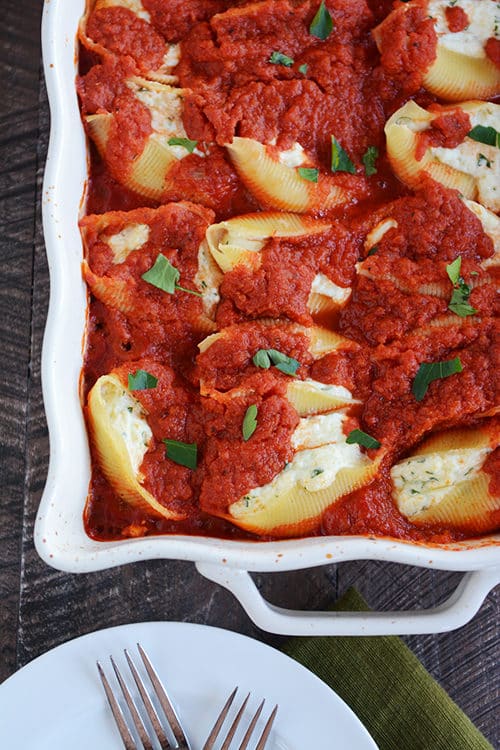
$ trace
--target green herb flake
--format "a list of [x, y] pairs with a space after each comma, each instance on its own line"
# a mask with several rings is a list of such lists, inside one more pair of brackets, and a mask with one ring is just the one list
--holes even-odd
[[263, 369], [269, 369], [271, 366], [271, 361], [267, 351], [268, 350], [260, 349], [255, 354], [252, 359], [254, 365]]
[[259, 349], [252, 359], [253, 363], [258, 367], [264, 369], [268, 369], [272, 365], [285, 374], [295, 376], [297, 371], [300, 366], [300, 362], [293, 358], [288, 356], [277, 350], [271, 349]]
[[311, 473], [311, 478], [313, 478], [324, 473], [324, 469], [320, 468], [315, 468]]
[[379, 155], [379, 151], [377, 147], [373, 146], [369, 146], [366, 151], [362, 158], [365, 169], [366, 176], [370, 176], [376, 174], [378, 170], [375, 165]]
[[369, 257], [377, 253], [379, 249], [379, 247], [378, 245], [374, 245], [368, 252], [366, 257]]
[[294, 65], [294, 60], [288, 56], [278, 51], [273, 51], [269, 59], [269, 63], [282, 65], [286, 67], [290, 67]]
[[197, 146], [198, 142], [197, 140], [192, 140], [187, 138], [181, 137], [171, 137], [168, 141], [168, 145], [173, 146], [180, 146], [185, 148], [189, 153], [193, 153], [193, 152]]
[[254, 433], [257, 427], [257, 418], [258, 410], [256, 405], [252, 403], [247, 409], [243, 421], [242, 428], [242, 432], [243, 438], [246, 443]]
[[143, 370], [139, 369], [133, 374], [128, 374], [128, 389], [131, 391], [138, 391], [155, 388], [158, 382], [158, 378]]
[[147, 272], [143, 274], [141, 278], [148, 283], [170, 294], [174, 294], [177, 289], [197, 296], [203, 296], [199, 292], [182, 287], [177, 283], [180, 278], [180, 273], [161, 252], [157, 257], [154, 264]]
[[313, 19], [309, 28], [310, 34], [323, 41], [326, 40], [333, 30], [333, 20], [327, 8], [326, 8], [324, 0], [322, 1]]
[[478, 142], [500, 148], [500, 132], [491, 126], [476, 125], [468, 134], [468, 137]]
[[315, 183], [319, 182], [318, 181], [319, 170], [316, 168], [308, 168], [298, 167], [298, 175], [305, 180]]
[[447, 275], [454, 286], [454, 289], [448, 307], [448, 309], [460, 317], [466, 317], [474, 314], [478, 311], [467, 302], [471, 293], [471, 288], [468, 286], [460, 275], [462, 257], [458, 256], [452, 263], [446, 266]]
[[308, 70], [308, 64], [301, 64], [298, 69], [301, 74], [306, 75]]
[[477, 165], [480, 166], [486, 166], [487, 168], [491, 168], [491, 162], [484, 154], [480, 153], [478, 155], [477, 161]]
[[462, 259], [459, 255], [452, 263], [446, 266], [446, 270], [449, 278], [452, 284], [455, 285], [457, 284], [460, 277], [461, 265]]
[[341, 146], [333, 135], [331, 137], [331, 172], [347, 172], [352, 174], [356, 174], [356, 169], [346, 152]]
[[381, 443], [370, 435], [359, 429], [353, 429], [349, 434], [346, 439], [346, 444], [358, 444], [366, 448], [371, 449], [376, 449], [380, 447]]
[[196, 443], [190, 444], [175, 440], [165, 439], [163, 441], [166, 447], [166, 456], [175, 463], [193, 470], [197, 469], [197, 447]]
[[412, 392], [418, 402], [422, 401], [425, 396], [430, 383], [438, 379], [443, 379], [457, 373], [461, 373], [463, 369], [459, 356], [451, 360], [441, 362], [429, 363], [422, 363], [419, 368], [412, 385]]

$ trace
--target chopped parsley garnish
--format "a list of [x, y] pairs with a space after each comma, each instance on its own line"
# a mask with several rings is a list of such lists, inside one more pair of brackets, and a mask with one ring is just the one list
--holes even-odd
[[252, 360], [255, 365], [263, 369], [269, 369], [273, 365], [279, 370], [285, 374], [294, 376], [300, 366], [300, 362], [293, 358], [288, 356], [277, 350], [271, 349], [261, 349], [257, 351]]
[[163, 441], [166, 447], [166, 456], [174, 462], [182, 466], [195, 470], [197, 467], [197, 446], [195, 443], [191, 444], [169, 439], [164, 439]]
[[198, 143], [198, 140], [192, 140], [187, 138], [179, 137], [171, 137], [168, 141], [168, 145], [173, 146], [181, 146], [185, 148], [189, 153], [193, 153]]
[[500, 132], [491, 126], [476, 125], [468, 134], [468, 137], [478, 142], [500, 148]]
[[278, 64], [283, 65], [289, 67], [293, 66], [294, 60], [288, 56], [278, 51], [273, 51], [268, 61], [273, 64]]
[[370, 435], [359, 429], [353, 429], [349, 434], [346, 439], [346, 444], [358, 444], [366, 448], [371, 449], [376, 449], [380, 447], [381, 443]]
[[356, 174], [356, 169], [346, 152], [341, 146], [333, 135], [331, 137], [331, 172], [347, 172], [352, 174]]
[[365, 169], [366, 176], [370, 176], [376, 174], [378, 170], [375, 165], [377, 159], [379, 155], [379, 151], [377, 147], [373, 146], [369, 146], [366, 151], [362, 158]]
[[242, 433], [244, 441], [248, 441], [255, 431], [257, 427], [257, 418], [258, 410], [256, 405], [253, 404], [248, 407], [244, 417], [242, 428]]
[[309, 28], [310, 34], [321, 40], [326, 40], [332, 31], [333, 27], [333, 20], [327, 8], [326, 8], [324, 0], [322, 1], [313, 19]]
[[312, 478], [320, 475], [323, 473], [324, 473], [324, 469], [320, 468], [316, 468], [311, 472], [311, 476]]
[[308, 64], [301, 64], [298, 69], [301, 74], [306, 75], [308, 70]]
[[429, 363], [422, 363], [419, 368], [412, 385], [412, 392], [417, 401], [422, 401], [425, 396], [430, 383], [438, 379], [442, 379], [450, 376], [454, 374], [462, 372], [463, 369], [459, 356], [451, 360], [441, 362]]
[[478, 311], [467, 302], [471, 293], [471, 289], [460, 275], [462, 257], [458, 256], [452, 263], [446, 266], [447, 273], [450, 280], [454, 286], [448, 309], [460, 317], [466, 317], [474, 314]]
[[479, 152], [477, 160], [477, 165], [480, 166], [486, 166], [487, 168], [491, 168], [491, 162], [486, 156]]
[[166, 257], [160, 253], [157, 257], [154, 264], [147, 272], [143, 274], [141, 278], [148, 283], [170, 294], [174, 294], [177, 289], [197, 296], [203, 296], [199, 292], [182, 287], [177, 283], [180, 278], [180, 273], [178, 269], [174, 267]]
[[128, 389], [131, 391], [137, 391], [155, 388], [158, 382], [157, 378], [144, 370], [138, 369], [135, 374], [128, 374]]
[[298, 167], [298, 174], [304, 179], [311, 182], [317, 183], [318, 181], [319, 170], [316, 168], [308, 168]]

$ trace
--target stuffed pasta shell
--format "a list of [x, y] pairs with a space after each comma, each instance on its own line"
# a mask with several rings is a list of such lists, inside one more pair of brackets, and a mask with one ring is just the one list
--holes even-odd
[[494, 486], [494, 463], [488, 473], [488, 464], [500, 444], [499, 426], [492, 424], [481, 428], [454, 430], [431, 437], [422, 444], [419, 449], [408, 458], [396, 464], [391, 470], [393, 494], [399, 509], [412, 523], [419, 526], [432, 524], [461, 529], [470, 533], [480, 533], [496, 528], [500, 511], [500, 496]]
[[494, 212], [500, 212], [500, 106], [489, 102], [469, 101], [432, 111], [421, 108], [415, 102], [410, 101], [394, 113], [385, 126], [388, 156], [393, 169], [398, 177], [409, 186], [416, 187], [422, 184], [426, 177], [430, 177], [447, 187], [458, 190], [465, 198], [476, 201]]
[[445, 0], [414, 0], [410, 3], [398, 4], [391, 14], [372, 32], [382, 56], [382, 64], [394, 77], [406, 75], [414, 79], [414, 92], [421, 85], [440, 98], [450, 101], [458, 101], [471, 98], [486, 99], [496, 96], [500, 91], [500, 71], [498, 55], [499, 35], [497, 3], [493, 0], [459, 0], [451, 4]]

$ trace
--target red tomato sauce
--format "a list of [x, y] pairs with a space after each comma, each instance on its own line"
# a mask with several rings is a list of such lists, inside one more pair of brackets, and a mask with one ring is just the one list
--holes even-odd
[[[132, 393], [144, 410], [153, 436], [140, 468], [144, 487], [163, 505], [185, 517], [181, 522], [149, 515], [119, 498], [102, 472], [92, 439], [93, 469], [85, 515], [86, 531], [98, 541], [158, 534], [189, 534], [242, 539], [263, 539], [228, 522], [228, 507], [253, 489], [271, 482], [296, 455], [291, 440], [300, 418], [285, 395], [293, 378], [274, 367], [262, 370], [252, 359], [258, 350], [276, 350], [299, 362], [295, 378], [346, 387], [359, 402], [351, 410], [343, 432], [359, 427], [382, 444], [384, 457], [376, 479], [327, 508], [310, 534], [366, 534], [437, 543], [463, 539], [477, 533], [474, 529], [414, 525], [397, 510], [389, 469], [431, 434], [456, 427], [473, 428], [491, 424], [498, 407], [500, 363], [498, 309], [494, 268], [481, 265], [493, 255], [493, 242], [457, 193], [430, 181], [420, 191], [409, 191], [392, 173], [385, 152], [384, 123], [410, 96], [423, 106], [441, 107], [421, 87], [424, 74], [435, 59], [437, 38], [423, 1], [396, 5], [390, 0], [327, 0], [335, 31], [323, 41], [308, 32], [319, 1], [141, 0], [149, 20], [119, 6], [90, 13], [86, 32], [106, 53], [82, 51], [78, 88], [83, 116], [113, 113], [105, 148], [92, 148], [87, 216], [81, 221], [86, 248], [84, 272], [90, 291], [82, 396], [85, 411], [88, 393], [100, 376], [113, 372], [126, 388], [129, 376], [142, 369], [158, 379], [156, 387]], [[267, 240], [253, 269], [241, 265], [222, 275], [217, 309], [212, 315], [196, 293], [200, 246], [209, 224], [263, 209], [239, 178], [223, 146], [236, 136], [253, 138], [281, 151], [299, 142], [325, 175], [354, 194], [351, 203], [319, 214], [331, 226], [320, 234]], [[161, 200], [147, 198], [124, 185], [153, 130], [151, 112], [133, 93], [128, 81], [158, 69], [170, 43], [180, 44], [181, 60], [174, 72], [184, 92], [182, 121], [188, 138], [198, 141], [196, 151], [178, 160], [167, 176]], [[428, 146], [455, 147], [471, 129], [468, 116], [459, 111], [440, 114], [421, 140], [422, 155]], [[351, 293], [340, 311], [321, 319], [308, 308], [312, 280], [319, 274]], [[430, 383], [424, 399], [417, 401], [411, 388], [420, 365], [459, 357], [463, 371]], [[454, 288], [446, 267], [461, 256], [460, 278], [469, 288], [474, 315], [461, 318], [448, 308]], [[142, 279], [161, 254], [179, 271], [181, 289], [170, 295]], [[324, 356], [311, 354], [310, 326], [330, 327], [348, 341]], [[146, 241], [117, 260], [109, 241], [132, 224], [146, 226]], [[194, 471], [166, 456], [165, 438], [197, 446], [198, 466]], [[330, 173], [331, 135], [335, 135], [355, 166], [356, 174]], [[500, 492], [499, 449], [490, 452], [483, 467], [492, 494]], [[371, 249], [364, 244], [368, 231], [387, 218], [394, 223]], [[257, 428], [246, 441], [241, 429], [249, 406], [257, 407]], [[366, 177], [363, 156], [369, 146], [379, 149], [375, 173]], [[453, 32], [464, 22], [458, 8], [448, 8], [446, 17]], [[380, 23], [379, 34], [391, 40], [380, 57], [371, 31]], [[290, 57], [291, 65], [269, 63], [273, 51]], [[500, 512], [495, 512], [485, 532], [500, 525]], [[486, 44], [487, 55], [498, 62], [497, 47]], [[222, 331], [208, 346], [197, 347], [207, 336]]]
[[451, 7], [446, 7], [445, 12], [449, 30], [453, 33], [463, 31], [469, 25], [469, 19], [467, 13], [459, 6], [455, 6]]

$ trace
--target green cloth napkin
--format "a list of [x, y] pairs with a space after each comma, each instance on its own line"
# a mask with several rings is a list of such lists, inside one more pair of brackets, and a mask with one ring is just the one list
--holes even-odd
[[[431, 676], [400, 638], [393, 636], [371, 637], [312, 637], [294, 638], [285, 645], [283, 650], [314, 673], [334, 690], [352, 709], [366, 727], [381, 750], [493, 750], [492, 746]], [[334, 609], [361, 611], [368, 611], [369, 607], [357, 591], [351, 589], [336, 604]]]

